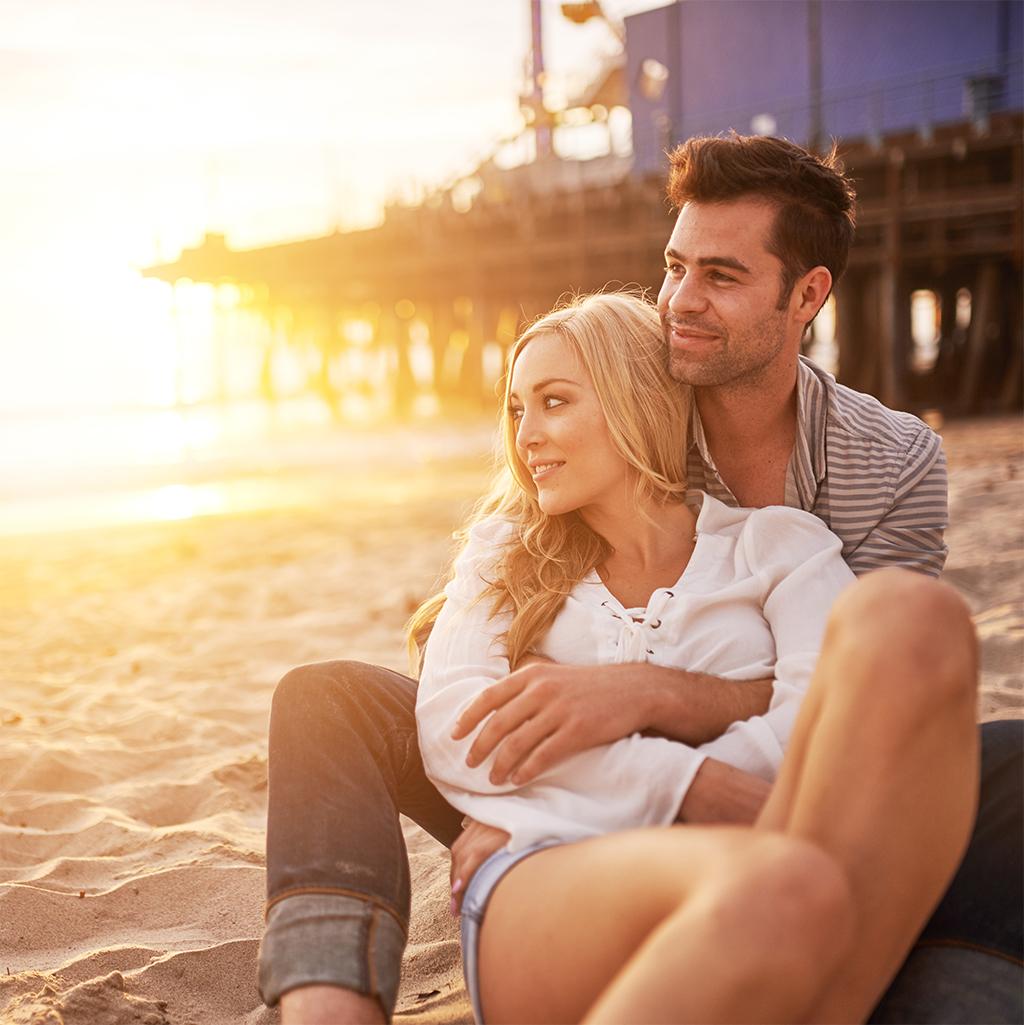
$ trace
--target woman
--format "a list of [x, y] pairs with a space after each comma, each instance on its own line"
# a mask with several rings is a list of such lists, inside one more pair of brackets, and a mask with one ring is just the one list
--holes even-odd
[[[431, 627], [416, 700], [421, 749], [428, 773], [449, 802], [478, 821], [508, 831], [510, 843], [475, 872], [463, 900], [463, 947], [469, 989], [479, 1021], [864, 1020], [952, 876], [968, 834], [976, 780], [971, 661], [939, 669], [942, 713], [922, 724], [918, 666], [900, 664], [899, 639], [882, 638], [851, 672], [850, 637], [833, 622], [823, 648], [829, 609], [853, 580], [840, 555], [839, 541], [816, 517], [791, 509], [736, 510], [684, 488], [688, 396], [667, 376], [658, 314], [641, 300], [621, 295], [590, 296], [541, 319], [520, 338], [511, 355], [504, 418], [506, 473], [475, 520], [445, 591], [423, 607], [410, 624], [415, 637]], [[775, 676], [770, 708], [695, 750], [669, 739], [636, 735], [570, 757], [525, 785], [489, 780], [491, 758], [472, 768], [465, 761], [476, 731], [462, 737], [457, 717], [478, 694], [534, 654], [569, 664], [652, 661], [746, 681]], [[754, 828], [639, 829], [673, 824], [703, 763], [709, 756], [777, 782]], [[935, 587], [890, 570], [857, 584], [839, 602], [852, 620], [875, 614], [874, 592]], [[888, 680], [897, 695], [873, 725], [883, 652], [895, 653]], [[936, 602], [956, 602], [940, 588]]]

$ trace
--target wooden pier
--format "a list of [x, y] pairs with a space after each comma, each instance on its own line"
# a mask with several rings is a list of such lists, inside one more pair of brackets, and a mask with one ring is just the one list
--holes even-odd
[[[542, 190], [509, 187], [483, 191], [468, 210], [459, 213], [446, 193], [417, 208], [390, 208], [381, 227], [244, 251], [230, 250], [222, 236], [210, 236], [171, 264], [148, 268], [143, 273], [172, 282], [182, 279], [253, 286], [265, 311], [287, 308], [291, 321], [316, 336], [327, 382], [329, 362], [348, 344], [341, 325], [352, 318], [372, 323], [376, 345], [392, 350], [394, 410], [407, 412], [419, 387], [409, 364], [410, 332], [414, 323], [427, 332], [433, 360], [433, 389], [445, 406], [493, 404], [495, 383], [485, 375], [485, 345], [506, 349], [524, 323], [551, 307], [563, 293], [633, 284], [656, 291], [661, 282], [662, 252], [673, 223], [661, 180], [624, 177], [614, 183]], [[842, 147], [842, 155], [858, 189], [858, 231], [849, 269], [835, 295], [840, 379], [900, 409], [934, 408], [953, 414], [1015, 409], [1021, 406], [1024, 242], [1024, 116], [1014, 113], [993, 115], [983, 126], [974, 121]], [[911, 296], [924, 290], [934, 293], [938, 310], [938, 358], [923, 374], [912, 365]], [[955, 312], [969, 308], [969, 324]]]

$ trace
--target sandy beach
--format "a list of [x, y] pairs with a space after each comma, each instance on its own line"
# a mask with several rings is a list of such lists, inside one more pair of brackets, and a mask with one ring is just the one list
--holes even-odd
[[[0, 537], [0, 1021], [7, 1023], [197, 1025], [276, 1022], [256, 992], [256, 955], [262, 927], [267, 721], [274, 685], [291, 666], [342, 656], [408, 670], [401, 625], [437, 579], [449, 552], [450, 534], [484, 486], [487, 460], [478, 455], [335, 473], [325, 466], [304, 476], [303, 501], [263, 511], [69, 532]], [[1024, 431], [1014, 419], [954, 422], [943, 429], [950, 469], [952, 522], [946, 577], [969, 601], [982, 643], [984, 673], [978, 719], [1024, 716]], [[414, 915], [396, 1021], [472, 1022], [462, 983], [455, 924], [448, 915], [447, 858], [442, 848], [411, 823], [406, 823], [414, 886]]]

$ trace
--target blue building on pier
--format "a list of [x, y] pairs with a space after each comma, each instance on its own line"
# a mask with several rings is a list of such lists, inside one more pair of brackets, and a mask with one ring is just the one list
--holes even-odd
[[1024, 5], [1020, 0], [679, 0], [672, 4], [626, 18], [626, 71], [633, 122], [634, 171], [640, 174], [664, 172], [664, 150], [684, 138], [733, 128], [742, 133], [779, 135], [818, 146], [832, 137], [869, 140], [909, 130], [927, 136], [937, 124], [971, 120], [983, 125], [994, 112], [1024, 108], [1022, 64]]

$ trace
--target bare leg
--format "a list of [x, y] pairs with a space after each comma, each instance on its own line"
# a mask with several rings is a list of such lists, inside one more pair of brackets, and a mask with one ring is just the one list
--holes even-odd
[[800, 1018], [818, 997], [822, 981], [841, 958], [852, 913], [844, 876], [831, 860], [811, 845], [743, 827], [689, 827], [619, 833], [578, 844], [543, 851], [516, 865], [494, 891], [483, 926], [480, 944], [481, 997], [487, 1022], [571, 1022], [583, 1020], [626, 1022], [760, 1022]]
[[585, 1021], [613, 1025], [693, 1022], [734, 1024], [805, 1021], [828, 980], [839, 968], [853, 927], [854, 909], [846, 880], [840, 868], [818, 848], [775, 837], [786, 845], [777, 851], [761, 849], [748, 829], [742, 855], [731, 865], [719, 858], [715, 875], [651, 933], [587, 1013]]
[[866, 576], [837, 601], [815, 677], [794, 733], [780, 776], [757, 825], [811, 841], [832, 855], [847, 872], [858, 914], [854, 939], [840, 975], [811, 1013], [814, 1021], [863, 1021], [905, 958], [913, 942], [953, 876], [970, 835], [977, 789], [978, 757], [975, 721], [976, 641], [966, 608], [952, 589], [908, 571], [888, 570]]
[[863, 579], [837, 603], [820, 663], [777, 785], [755, 830], [694, 829], [629, 833], [541, 853], [515, 867], [495, 892], [481, 938], [482, 993], [489, 1021], [575, 1021], [588, 1011], [593, 1021], [863, 1021], [903, 958], [955, 869], [969, 834], [976, 788], [975, 639], [965, 607], [952, 590], [920, 577], [894, 569]]
[[341, 987], [327, 985], [310, 985], [291, 990], [280, 998], [281, 1025], [384, 1025], [386, 1018], [378, 1000]]

